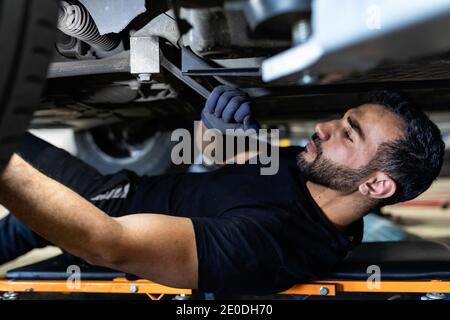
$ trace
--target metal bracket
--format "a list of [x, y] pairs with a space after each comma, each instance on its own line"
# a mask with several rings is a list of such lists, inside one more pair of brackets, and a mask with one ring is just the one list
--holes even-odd
[[213, 67], [198, 56], [188, 47], [182, 47], [182, 74], [192, 76], [209, 76], [232, 77], [260, 77], [261, 75], [260, 68], [240, 68], [218, 67]]
[[133, 74], [151, 74], [160, 72], [159, 42], [159, 38], [155, 36], [141, 37], [134, 37], [134, 36], [130, 38], [130, 72]]
[[161, 56], [161, 65], [174, 76], [181, 81], [190, 87], [195, 91], [201, 96], [207, 99], [210, 93], [210, 91], [204, 87], [199, 83], [189, 76], [184, 76], [179, 68], [167, 59], [162, 55]]
[[158, 73], [160, 72], [160, 56], [159, 37], [163, 38], [171, 42], [172, 44], [177, 45], [179, 37], [179, 33], [176, 25], [176, 21], [171, 17], [169, 13], [162, 13], [151, 21], [144, 27], [131, 35], [130, 42], [130, 72], [133, 74], [138, 74], [141, 81], [149, 81], [151, 74]]

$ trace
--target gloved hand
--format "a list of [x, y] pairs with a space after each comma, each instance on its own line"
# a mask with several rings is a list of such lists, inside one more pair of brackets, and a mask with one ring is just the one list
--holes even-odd
[[234, 88], [229, 86], [222, 85], [214, 88], [207, 100], [201, 115], [202, 120], [205, 126], [210, 129], [214, 128], [225, 134], [227, 129], [243, 129], [244, 131], [250, 129], [258, 130], [260, 127], [257, 121], [251, 116], [251, 106], [252, 102], [248, 94], [238, 88]]

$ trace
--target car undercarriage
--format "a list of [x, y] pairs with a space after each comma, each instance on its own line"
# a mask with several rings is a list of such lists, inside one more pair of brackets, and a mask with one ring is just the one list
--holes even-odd
[[[286, 136], [309, 136], [311, 131], [305, 123], [339, 114], [348, 107], [361, 104], [369, 91], [376, 89], [401, 90], [417, 105], [439, 122], [446, 136], [449, 129], [450, 75], [448, 69], [450, 44], [439, 31], [448, 26], [448, 4], [444, 2], [431, 5], [418, 2], [408, 6], [410, 17], [397, 9], [402, 5], [382, 1], [369, 7], [356, 1], [347, 1], [342, 8], [333, 1], [171, 1], [158, 3], [141, 0], [123, 1], [119, 0], [81, 1], [62, 1], [59, 6], [58, 31], [47, 76], [47, 83], [42, 100], [32, 117], [32, 128], [73, 128], [76, 132], [78, 145], [85, 160], [95, 153], [93, 164], [113, 167], [135, 162], [133, 155], [160, 150], [171, 128], [189, 125], [189, 121], [198, 118], [204, 100], [215, 85], [225, 84], [243, 87], [255, 100], [255, 114], [267, 127], [280, 127]], [[160, 163], [142, 172], [160, 173], [168, 167]], [[346, 27], [345, 21], [356, 21]]]

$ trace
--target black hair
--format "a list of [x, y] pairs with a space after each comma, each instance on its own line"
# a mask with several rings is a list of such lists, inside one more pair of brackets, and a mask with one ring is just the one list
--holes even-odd
[[424, 112], [413, 106], [399, 93], [387, 91], [374, 91], [369, 94], [368, 103], [377, 104], [382, 106], [400, 118], [404, 124], [404, 131], [402, 137], [392, 142], [383, 143], [378, 147], [376, 155], [372, 161], [377, 169], [387, 174], [396, 182], [397, 186], [396, 192], [390, 197], [382, 200], [378, 205], [388, 205], [413, 199], [429, 188], [432, 183], [438, 176], [442, 167], [444, 155], [445, 147], [439, 128], [430, 120]]

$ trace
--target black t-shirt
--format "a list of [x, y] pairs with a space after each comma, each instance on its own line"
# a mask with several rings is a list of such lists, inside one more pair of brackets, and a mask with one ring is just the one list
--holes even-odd
[[237, 165], [227, 165], [213, 172], [177, 174], [143, 178], [138, 189], [134, 202], [140, 206], [134, 210], [188, 217], [192, 220], [195, 232], [199, 271], [199, 289], [205, 292], [267, 294], [278, 292], [289, 288], [295, 284], [319, 278], [331, 270], [362, 238], [362, 220], [352, 225], [345, 234], [332, 224], [315, 202], [306, 187], [306, 179], [296, 164], [296, 156], [302, 148], [293, 147], [280, 149], [280, 160], [278, 173], [274, 175], [260, 175], [260, 165], [251, 164]]

